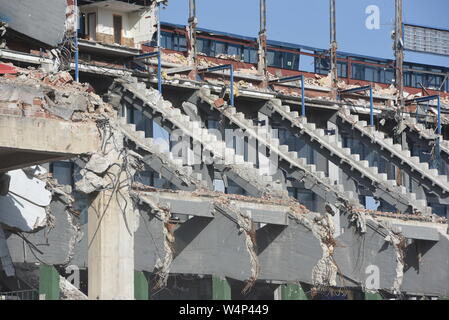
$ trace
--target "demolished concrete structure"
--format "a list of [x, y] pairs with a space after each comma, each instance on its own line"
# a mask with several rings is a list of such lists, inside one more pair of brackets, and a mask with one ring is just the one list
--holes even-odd
[[[262, 79], [255, 66], [229, 54], [197, 55], [196, 63], [202, 78], [191, 78], [193, 66], [188, 55], [164, 50], [162, 56], [162, 93], [153, 88], [158, 80], [147, 68], [155, 68], [157, 62], [151, 58], [142, 63], [125, 59], [156, 48], [134, 48], [126, 38], [119, 47], [107, 39], [92, 39], [82, 45], [99, 55], [104, 54], [105, 61], [79, 62], [86, 84], [75, 83], [69, 71], [49, 72], [60, 68], [60, 62], [43, 53], [39, 56], [17, 51], [0, 49], [0, 59], [11, 62], [7, 67], [11, 71], [0, 79], [0, 292], [37, 291], [48, 298], [89, 299], [179, 298], [189, 294], [191, 298], [212, 299], [221, 290], [229, 297], [247, 299], [275, 298], [285, 286], [312, 298], [320, 292], [343, 291], [354, 297], [373, 291], [387, 298], [403, 299], [417, 296], [444, 297], [449, 295], [447, 248], [449, 244], [447, 214], [449, 185], [446, 168], [449, 157], [447, 122], [443, 121], [443, 135], [436, 135], [430, 122], [424, 124], [406, 114], [397, 117], [397, 89], [386, 85], [374, 85], [376, 126], [368, 126], [368, 97], [348, 95], [337, 101], [330, 98], [330, 76], [306, 73], [304, 97], [295, 83], [274, 83], [261, 88]], [[80, 5], [86, 15], [109, 4], [132, 13], [138, 7], [149, 14], [153, 33], [157, 1], [138, 1], [137, 5], [118, 1], [96, 1]], [[235, 66], [235, 82], [231, 82], [231, 72], [215, 71], [201, 72], [201, 68], [219, 66], [226, 62]], [[268, 82], [278, 79], [287, 69], [269, 67], [266, 76]], [[108, 65], [109, 54], [126, 60], [125, 64]], [[339, 89], [354, 88], [356, 84], [339, 80]], [[428, 113], [425, 120], [435, 120], [435, 114]], [[231, 85], [234, 90], [234, 106], [231, 102]], [[298, 112], [303, 101], [306, 114]]]

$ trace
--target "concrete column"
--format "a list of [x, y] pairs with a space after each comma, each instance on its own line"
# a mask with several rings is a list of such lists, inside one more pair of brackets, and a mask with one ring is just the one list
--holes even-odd
[[39, 294], [40, 300], [59, 300], [60, 296], [59, 283], [60, 276], [57, 270], [53, 266], [47, 265], [40, 265], [39, 270]]
[[280, 290], [280, 296], [281, 300], [308, 300], [307, 296], [304, 292], [301, 285], [295, 284], [282, 284], [284, 285], [280, 285], [278, 289]]
[[215, 300], [231, 300], [231, 288], [229, 283], [226, 278], [216, 277], [218, 276], [212, 276], [212, 299]]
[[378, 293], [374, 293], [366, 292], [364, 293], [365, 299], [366, 300], [383, 300], [382, 296]]
[[[132, 207], [131, 199], [125, 200], [118, 194], [115, 188], [112, 190], [105, 190], [91, 195], [91, 204], [88, 210], [88, 277], [89, 281], [88, 292], [89, 299], [113, 300], [111, 299], [130, 300], [134, 300], [134, 235], [132, 210], [128, 210], [122, 211], [124, 207]], [[121, 182], [126, 179], [126, 175], [123, 171], [119, 178]], [[118, 171], [114, 173], [118, 176]], [[126, 227], [129, 226], [130, 230]]]
[[149, 285], [148, 280], [144, 272], [140, 272], [136, 271], [134, 273], [134, 294], [135, 300], [149, 300]]
[[[260, 172], [264, 174], [273, 175], [274, 172], [271, 172], [270, 167], [270, 161], [269, 157], [266, 156], [267, 150], [267, 148], [259, 143], [257, 143], [258, 147], [258, 158]], [[267, 140], [273, 133], [271, 128], [269, 125], [269, 117], [264, 114], [259, 112], [258, 115], [258, 121], [262, 122], [263, 120], [265, 123], [265, 125], [258, 125], [259, 129], [264, 127], [268, 130], [269, 130], [268, 136], [263, 137]], [[275, 138], [279, 138], [279, 136], [277, 132], [276, 131], [274, 139]], [[276, 169], [278, 168], [274, 168], [272, 169]]]

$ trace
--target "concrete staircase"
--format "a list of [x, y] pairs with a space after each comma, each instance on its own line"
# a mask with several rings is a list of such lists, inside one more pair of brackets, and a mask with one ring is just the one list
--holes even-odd
[[181, 129], [183, 134], [189, 137], [196, 143], [200, 143], [204, 150], [211, 154], [215, 168], [217, 168], [226, 173], [227, 176], [251, 195], [257, 197], [269, 194], [274, 197], [285, 197], [287, 194], [283, 189], [282, 185], [275, 182], [271, 176], [265, 175], [251, 163], [245, 161], [243, 156], [235, 154], [234, 149], [226, 147], [226, 143], [217, 139], [217, 137], [201, 126], [201, 122], [193, 121], [187, 116], [182, 114], [180, 110], [172, 106], [170, 102], [163, 100], [162, 96], [154, 89], [147, 89], [145, 84], [134, 81], [127, 82], [121, 79], [115, 82], [111, 88], [110, 93], [121, 96], [120, 105], [126, 105], [141, 110], [145, 116], [151, 118], [164, 128], [171, 132], [176, 129]]
[[409, 150], [404, 150], [400, 144], [393, 143], [393, 139], [388, 137], [382, 132], [378, 131], [371, 127], [364, 121], [359, 121], [358, 115], [350, 115], [349, 110], [343, 109], [337, 115], [341, 122], [339, 125], [347, 126], [363, 141], [368, 143], [380, 154], [400, 168], [417, 181], [431, 194], [437, 195], [444, 204], [449, 201], [449, 186], [446, 175], [439, 175], [438, 170], [429, 168], [428, 162], [420, 162], [419, 157], [412, 157]]
[[318, 149], [323, 149], [328, 152], [322, 152], [326, 157], [338, 166], [350, 177], [360, 184], [369, 188], [374, 197], [382, 199], [397, 209], [402, 212], [419, 212], [425, 214], [431, 214], [432, 210], [424, 199], [420, 200], [416, 198], [416, 194], [412, 193], [408, 193], [406, 187], [397, 185], [396, 180], [388, 180], [387, 174], [379, 173], [377, 167], [370, 167], [369, 162], [365, 160], [360, 160], [359, 154], [352, 154], [350, 148], [343, 148], [341, 141], [339, 141], [336, 135], [327, 135], [323, 129], [316, 128], [315, 124], [307, 122], [307, 119], [299, 116], [298, 112], [292, 112], [289, 106], [282, 104], [281, 100], [276, 99], [269, 102], [270, 106], [273, 110], [283, 120], [287, 120], [290, 126], [293, 128], [295, 133], [299, 132], [310, 144]]
[[217, 110], [227, 117], [229, 122], [236, 125], [252, 138], [257, 140], [259, 144], [269, 149], [270, 153], [277, 155], [279, 166], [282, 170], [288, 173], [290, 177], [303, 182], [305, 188], [310, 190], [329, 203], [333, 204], [337, 202], [345, 205], [349, 205], [353, 207], [361, 207], [357, 196], [351, 191], [345, 191], [342, 185], [335, 184], [327, 177], [325, 173], [317, 170], [315, 165], [311, 164], [307, 164], [307, 159], [299, 157], [298, 153], [294, 151], [290, 151], [288, 145], [281, 145], [279, 139], [270, 138], [266, 127], [258, 127], [254, 125], [252, 120], [246, 119], [244, 113], [238, 112], [236, 108], [231, 106], [227, 106], [220, 108], [215, 108], [213, 102], [215, 97], [205, 90], [201, 90], [200, 95], [201, 99], [209, 104], [211, 109]]
[[183, 165], [183, 159], [175, 159], [172, 153], [161, 150], [161, 146], [155, 143], [153, 139], [145, 137], [145, 132], [136, 130], [136, 124], [128, 123], [126, 117], [119, 117], [119, 126], [126, 140], [132, 141], [138, 154], [142, 155], [142, 161], [155, 171], [160, 173], [162, 177], [172, 183], [181, 190], [193, 191], [199, 188], [207, 188], [207, 185], [203, 181], [201, 173], [194, 173], [192, 167]]
[[443, 139], [443, 137], [435, 133], [434, 129], [428, 129], [422, 124], [417, 122], [416, 118], [409, 117], [403, 120], [405, 124], [410, 131], [416, 134], [418, 138], [423, 140], [434, 141], [438, 138], [440, 139], [440, 152], [446, 154], [445, 160], [449, 159], [449, 141]]

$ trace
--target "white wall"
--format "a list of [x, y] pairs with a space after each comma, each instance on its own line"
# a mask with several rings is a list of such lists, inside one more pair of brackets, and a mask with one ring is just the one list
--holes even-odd
[[135, 47], [140, 48], [140, 43], [150, 41], [152, 36], [152, 19], [147, 18], [151, 13], [150, 9], [143, 11], [138, 11], [125, 13], [111, 10], [106, 8], [93, 8], [89, 9], [81, 9], [83, 13], [97, 12], [97, 25], [96, 32], [110, 35], [114, 35], [113, 24], [113, 14], [122, 16], [123, 30], [123, 36], [126, 38], [134, 38]]

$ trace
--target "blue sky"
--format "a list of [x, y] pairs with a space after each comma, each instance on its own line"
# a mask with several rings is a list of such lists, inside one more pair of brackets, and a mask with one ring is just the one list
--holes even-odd
[[[394, 0], [337, 0], [337, 35], [340, 51], [348, 52], [384, 58], [393, 58], [392, 43], [390, 34], [394, 26]], [[267, 0], [267, 13], [268, 35], [269, 39], [301, 44], [326, 49], [329, 42], [329, 13], [328, 0]], [[259, 0], [197, 0], [197, 14], [200, 27], [249, 36], [256, 37], [259, 29]], [[410, 23], [449, 29], [449, 0], [404, 0], [404, 21]], [[188, 17], [188, 0], [170, 0], [167, 8], [161, 12], [161, 21], [186, 25]], [[406, 61], [410, 61], [445, 66], [449, 67], [449, 57], [406, 52]], [[368, 5], [377, 5], [380, 10], [380, 21], [381, 25], [379, 30], [368, 30], [365, 26], [365, 21], [367, 17], [365, 10]]]

